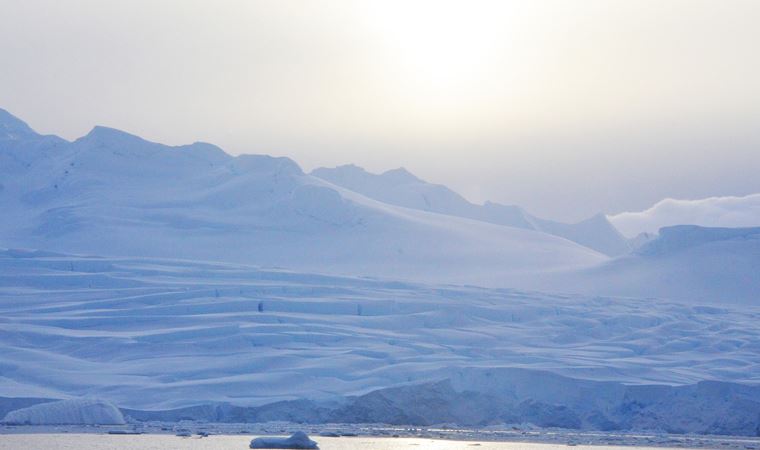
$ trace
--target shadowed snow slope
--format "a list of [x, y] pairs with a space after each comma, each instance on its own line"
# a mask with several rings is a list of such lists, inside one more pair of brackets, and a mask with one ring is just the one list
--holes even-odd
[[563, 285], [565, 289], [613, 295], [671, 298], [706, 304], [719, 305], [728, 303], [760, 305], [760, 228], [709, 228], [687, 225], [662, 228], [657, 238], [645, 244], [633, 254], [608, 262], [597, 267], [569, 275]]
[[73, 399], [35, 405], [9, 412], [2, 422], [13, 424], [43, 425], [72, 424], [86, 425], [99, 424], [124, 424], [125, 420], [120, 410], [111, 403], [97, 400], [85, 399]]
[[172, 148], [113, 129], [96, 126], [89, 134], [71, 143], [55, 138], [40, 136], [7, 113], [0, 117], [7, 131], [0, 141], [0, 209], [4, 214], [0, 226], [0, 245], [106, 255], [175, 257], [240, 262], [344, 274], [373, 275], [422, 280], [528, 286], [540, 282], [540, 274], [559, 269], [589, 266], [605, 260], [605, 256], [556, 236], [384, 204], [303, 173], [296, 163], [286, 158], [246, 155], [231, 157], [213, 145], [200, 143]]
[[385, 203], [497, 224], [520, 228], [540, 231], [567, 239], [610, 256], [618, 256], [631, 250], [627, 241], [602, 214], [575, 224], [567, 224], [538, 218], [529, 214], [520, 207], [487, 202], [483, 205], [477, 205], [469, 202], [460, 195], [444, 186], [428, 183], [416, 177], [402, 168], [389, 171], [378, 175], [370, 173], [355, 165], [347, 165], [334, 168], [318, 168], [311, 172], [312, 175]]
[[392, 386], [454, 378], [460, 369], [506, 367], [545, 370], [580, 379], [642, 384], [684, 384], [708, 379], [747, 383], [760, 381], [760, 311], [757, 306], [705, 306], [667, 301], [552, 295], [512, 290], [419, 284], [260, 269], [240, 265], [144, 259], [85, 258], [38, 252], [4, 251], [0, 255], [0, 397], [45, 397], [96, 396], [129, 408], [170, 408], [220, 401], [247, 406], [300, 398], [329, 399]]

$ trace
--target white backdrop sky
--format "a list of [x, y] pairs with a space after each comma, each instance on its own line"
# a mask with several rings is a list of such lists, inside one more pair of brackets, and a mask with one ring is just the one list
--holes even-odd
[[72, 139], [85, 134], [95, 124], [113, 126], [169, 145], [204, 139], [233, 153], [266, 153], [292, 157], [306, 169], [354, 162], [376, 172], [402, 166], [427, 179], [448, 185], [475, 201], [489, 200], [523, 205], [536, 214], [569, 221], [601, 211], [612, 213], [644, 209], [665, 197], [692, 198], [760, 193], [760, 2], [749, 0], [700, 0], [350, 1], [226, 0], [204, 1], [0, 0], [0, 106], [29, 122], [36, 130]]

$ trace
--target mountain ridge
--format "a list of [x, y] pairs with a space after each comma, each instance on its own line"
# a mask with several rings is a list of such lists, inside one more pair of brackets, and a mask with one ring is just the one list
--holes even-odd
[[[292, 159], [262, 155], [230, 156], [214, 145], [199, 143], [182, 146], [165, 146], [113, 128], [97, 126], [75, 142], [59, 142], [53, 151], [37, 151], [41, 136], [11, 146], [0, 144], [0, 159], [16, 159], [17, 153], [27, 159], [26, 163], [0, 166], [3, 182], [0, 203], [8, 218], [0, 225], [0, 245], [32, 247], [65, 252], [110, 255], [196, 258], [203, 260], [231, 261], [360, 275], [419, 277], [430, 280], [496, 285], [536, 282], [548, 271], [596, 264], [606, 257], [590, 249], [536, 230], [521, 230], [468, 219], [403, 208], [374, 200], [307, 174]], [[386, 177], [407, 182], [415, 177], [405, 170], [393, 170]]]
[[620, 234], [604, 215], [600, 213], [580, 222], [569, 224], [538, 218], [519, 206], [501, 204], [488, 201], [481, 205], [469, 202], [462, 196], [444, 185], [428, 183], [403, 168], [395, 169], [378, 174], [373, 174], [354, 164], [350, 164], [331, 168], [320, 167], [309, 173], [329, 182], [354, 191], [383, 202], [400, 206], [478, 220], [496, 224], [539, 231], [561, 237], [610, 256], [619, 256], [630, 251], [631, 247], [627, 239]]

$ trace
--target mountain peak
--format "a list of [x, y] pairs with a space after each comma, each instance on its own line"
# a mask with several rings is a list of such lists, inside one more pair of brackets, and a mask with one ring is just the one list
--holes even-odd
[[124, 139], [144, 141], [145, 140], [135, 135], [114, 128], [103, 126], [95, 125], [89, 133], [80, 139], [86, 139], [93, 140], [91, 139], [108, 140], [126, 140]]
[[76, 140], [75, 144], [85, 145], [93, 148], [98, 147], [107, 147], [118, 148], [122, 150], [129, 149], [133, 151], [137, 149], [142, 149], [160, 145], [148, 141], [138, 136], [113, 128], [102, 126], [95, 126], [88, 134]]
[[339, 171], [343, 171], [356, 172], [366, 173], [365, 169], [355, 164], [351, 163], [352, 164], [346, 164], [338, 166], [336, 166], [333, 170]]
[[606, 214], [600, 212], [577, 223], [578, 224], [592, 224], [608, 226], [614, 228], [614, 227], [609, 220]]
[[233, 163], [236, 168], [243, 171], [251, 173], [257, 173], [268, 172], [273, 170], [282, 173], [288, 173], [292, 175], [304, 175], [301, 167], [293, 160], [287, 157], [282, 157], [260, 154], [240, 154], [233, 158]]
[[327, 179], [330, 178], [353, 176], [359, 176], [364, 177], [370, 175], [365, 169], [354, 164], [345, 164], [333, 168], [321, 167], [312, 170], [311, 174], [318, 177]]
[[[396, 185], [423, 181], [403, 167], [389, 170], [379, 174], [369, 172], [363, 168], [354, 164], [347, 164], [330, 168], [323, 167], [315, 169], [310, 173], [313, 175], [331, 182], [339, 184], [349, 188], [356, 188], [356, 184], [364, 185], [366, 183], [389, 183], [392, 185]], [[345, 186], [346, 182], [349, 185]]]
[[401, 167], [395, 169], [389, 170], [381, 174], [380, 176], [385, 178], [394, 180], [396, 182], [421, 182], [422, 180], [417, 177], [406, 169]]
[[23, 121], [8, 112], [7, 110], [0, 108], [0, 139], [7, 140], [17, 140], [30, 137], [35, 137], [40, 136], [36, 132]]

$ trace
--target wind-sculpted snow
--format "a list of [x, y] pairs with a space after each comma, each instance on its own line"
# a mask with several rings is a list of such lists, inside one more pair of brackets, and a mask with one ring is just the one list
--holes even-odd
[[658, 300], [553, 295], [513, 290], [409, 283], [260, 269], [241, 265], [146, 259], [84, 258], [39, 252], [3, 251], [0, 260], [0, 397], [45, 397], [94, 396], [128, 408], [170, 408], [222, 401], [238, 405], [259, 405], [276, 401], [301, 398], [329, 399], [365, 393], [375, 389], [451, 378], [465, 368], [521, 368], [542, 370], [586, 380], [605, 380], [636, 384], [683, 384], [715, 379], [743, 383], [760, 381], [760, 310], [757, 306], [701, 305]]

